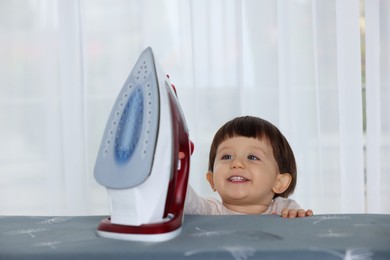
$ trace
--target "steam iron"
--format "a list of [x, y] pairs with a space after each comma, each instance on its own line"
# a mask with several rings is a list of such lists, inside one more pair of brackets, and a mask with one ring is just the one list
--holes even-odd
[[[115, 239], [143, 241], [165, 241], [179, 235], [183, 221], [183, 211], [189, 175], [191, 145], [185, 120], [173, 86], [155, 61], [151, 47], [143, 51], [127, 79], [118, 96], [111, 112], [105, 129], [95, 165], [94, 176], [98, 183], [107, 188], [111, 216], [102, 220], [97, 230], [98, 236]], [[179, 151], [185, 154], [184, 159], [179, 159]]]

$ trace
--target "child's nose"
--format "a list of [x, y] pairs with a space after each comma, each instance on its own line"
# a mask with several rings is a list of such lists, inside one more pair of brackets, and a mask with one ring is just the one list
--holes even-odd
[[245, 165], [242, 159], [241, 159], [237, 157], [238, 158], [234, 158], [231, 164], [231, 168], [244, 168], [245, 166]]

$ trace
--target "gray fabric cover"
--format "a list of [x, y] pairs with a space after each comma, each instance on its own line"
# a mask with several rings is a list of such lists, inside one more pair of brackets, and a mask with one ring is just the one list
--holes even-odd
[[133, 242], [101, 238], [96, 235], [96, 228], [103, 216], [52, 217], [18, 216], [0, 216], [0, 259], [189, 259], [260, 259], [390, 259], [390, 215], [363, 214], [355, 215], [319, 215], [305, 218], [285, 219], [275, 215], [210, 216], [185, 216], [184, 223], [181, 234], [177, 237], [169, 241], [156, 243]]

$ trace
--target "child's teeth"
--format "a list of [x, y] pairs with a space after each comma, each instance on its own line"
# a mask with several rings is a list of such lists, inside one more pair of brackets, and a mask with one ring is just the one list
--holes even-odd
[[246, 179], [242, 177], [231, 177], [231, 180], [234, 181], [243, 181]]

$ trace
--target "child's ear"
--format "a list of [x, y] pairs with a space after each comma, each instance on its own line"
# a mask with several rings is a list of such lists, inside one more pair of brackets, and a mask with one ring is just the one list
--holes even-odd
[[272, 191], [277, 194], [280, 194], [287, 190], [292, 180], [292, 176], [288, 173], [282, 173], [284, 174], [279, 173], [279, 175], [278, 175], [273, 188]]
[[213, 191], [217, 191], [216, 190], [214, 187], [213, 174], [212, 172], [211, 172], [207, 172], [206, 175], [206, 177]]

